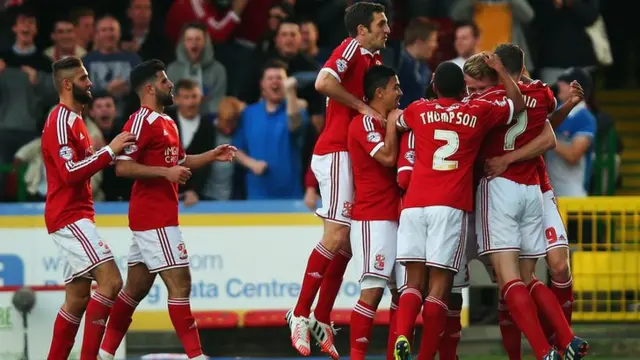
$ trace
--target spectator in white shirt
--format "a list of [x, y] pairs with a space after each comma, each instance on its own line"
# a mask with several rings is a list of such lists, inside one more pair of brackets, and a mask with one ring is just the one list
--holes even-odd
[[458, 57], [451, 60], [453, 62], [461, 68], [462, 68], [467, 59], [474, 55], [476, 53], [480, 35], [480, 31], [477, 25], [474, 22], [466, 21], [457, 23], [455, 29], [455, 41], [454, 45]]

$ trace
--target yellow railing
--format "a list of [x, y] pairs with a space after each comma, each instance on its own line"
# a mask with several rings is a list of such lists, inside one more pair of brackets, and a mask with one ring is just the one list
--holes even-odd
[[572, 250], [572, 270], [574, 282], [575, 301], [573, 319], [585, 321], [640, 321], [640, 197], [590, 197], [588, 198], [560, 198], [559, 203], [560, 211], [567, 226]]

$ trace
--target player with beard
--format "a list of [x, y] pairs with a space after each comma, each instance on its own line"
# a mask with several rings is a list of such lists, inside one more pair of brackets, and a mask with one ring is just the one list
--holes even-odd
[[135, 67], [130, 74], [131, 87], [140, 97], [141, 108], [131, 115], [124, 128], [135, 135], [135, 143], [125, 149], [124, 155], [118, 156], [116, 164], [116, 175], [135, 179], [129, 207], [129, 226], [133, 233], [133, 240], [128, 259], [129, 268], [126, 285], [116, 299], [100, 353], [102, 360], [114, 360], [114, 355], [130, 325], [136, 306], [148, 294], [158, 273], [168, 289], [168, 308], [171, 321], [189, 359], [205, 359], [202, 351], [197, 327], [190, 306], [191, 278], [187, 251], [178, 222], [178, 184], [184, 184], [191, 176], [191, 170], [206, 166], [215, 161], [232, 161], [236, 149], [228, 144], [221, 145], [212, 150], [196, 155], [186, 155], [182, 147], [176, 124], [164, 111], [165, 106], [173, 104], [173, 84], [167, 77], [164, 64], [158, 60], [149, 60]]
[[[42, 134], [42, 153], [46, 174], [48, 191], [44, 215], [47, 228], [65, 260], [65, 300], [56, 318], [48, 360], [66, 360], [71, 352], [82, 316], [86, 313], [81, 359], [96, 359], [100, 343], [113, 301], [122, 286], [121, 276], [108, 246], [102, 239], [96, 230], [90, 180], [93, 175], [111, 164], [117, 154], [134, 141], [135, 137], [127, 132], [121, 133], [107, 146], [94, 153], [84, 121], [81, 116], [83, 107], [93, 99], [90, 90], [92, 85], [82, 61], [76, 57], [69, 57], [55, 62], [52, 67], [54, 83], [59, 95], [59, 103], [48, 116]], [[92, 279], [98, 282], [97, 291], [91, 296]]]

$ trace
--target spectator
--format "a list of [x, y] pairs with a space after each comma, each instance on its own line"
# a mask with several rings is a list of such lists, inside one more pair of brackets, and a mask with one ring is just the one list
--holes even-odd
[[[213, 117], [206, 113], [201, 113], [201, 103], [203, 98], [199, 84], [190, 79], [183, 79], [176, 82], [174, 87], [176, 107], [167, 109], [167, 115], [171, 116], [178, 127], [178, 132], [180, 135], [181, 143], [187, 154], [198, 154], [203, 153], [213, 148], [214, 131], [213, 126]], [[210, 173], [210, 167], [203, 167], [193, 171], [193, 175], [186, 184], [180, 187], [179, 191], [184, 201], [184, 206], [191, 206], [196, 204], [201, 198]]]
[[76, 40], [77, 44], [87, 51], [92, 50], [92, 43], [94, 39], [95, 27], [95, 15], [94, 11], [88, 8], [83, 7], [75, 9], [71, 13], [71, 20], [75, 28]]
[[[215, 162], [212, 165], [208, 180], [203, 191], [203, 197], [208, 200], [230, 200], [236, 198], [238, 192], [234, 186], [235, 180], [235, 164], [227, 162]], [[218, 113], [214, 123], [214, 133], [213, 148], [220, 145], [232, 143], [232, 135], [236, 128], [238, 119], [245, 108], [246, 104], [233, 97], [226, 97], [221, 100]]]
[[474, 21], [480, 30], [482, 36], [479, 40], [477, 51], [492, 51], [498, 44], [505, 43], [514, 43], [521, 47], [525, 54], [525, 63], [529, 71], [533, 70], [534, 66], [525, 35], [523, 27], [531, 22], [534, 17], [534, 11], [527, 0], [512, 0], [506, 1], [484, 0], [457, 0], [452, 4], [451, 11], [451, 18], [455, 21]]
[[397, 67], [398, 78], [404, 95], [400, 98], [400, 108], [405, 108], [414, 101], [423, 98], [426, 90], [431, 80], [432, 72], [427, 65], [427, 61], [432, 57], [438, 46], [437, 38], [438, 34], [437, 26], [429, 21], [418, 19], [413, 19], [408, 25], [405, 30], [404, 43], [404, 48], [400, 54]]
[[301, 136], [309, 121], [304, 102], [297, 98], [295, 78], [286, 76], [286, 65], [279, 61], [271, 61], [265, 67], [260, 85], [262, 100], [247, 107], [242, 114], [239, 126], [235, 134], [233, 143], [238, 147], [236, 160], [248, 170], [246, 176], [246, 187], [247, 199], [297, 199], [302, 197]]
[[87, 53], [85, 49], [76, 42], [76, 34], [73, 23], [69, 20], [65, 19], [60, 19], [55, 22], [53, 31], [51, 34], [51, 39], [55, 43], [44, 51], [44, 55], [46, 56], [53, 62], [69, 56], [75, 56], [80, 58], [84, 57]]
[[590, 68], [597, 66], [597, 61], [591, 41], [584, 29], [593, 24], [599, 15], [598, 6], [598, 0], [583, 0], [579, 1], [571, 0], [542, 0], [533, 2], [536, 13], [536, 25], [539, 35], [540, 50], [539, 59], [540, 76], [541, 80], [549, 84], [555, 84], [558, 77], [567, 69], [571, 67]]
[[182, 40], [176, 48], [176, 54], [177, 60], [167, 67], [167, 74], [170, 80], [177, 83], [181, 79], [191, 79], [197, 83], [204, 97], [200, 103], [200, 113], [207, 115], [216, 114], [220, 100], [225, 96], [227, 88], [227, 78], [226, 71], [223, 65], [214, 59], [214, 49], [203, 25], [194, 23], [186, 26], [183, 32]]
[[480, 31], [478, 27], [474, 22], [468, 21], [457, 23], [455, 29], [455, 50], [458, 56], [454, 59], [452, 61], [462, 69], [467, 59], [474, 55], [477, 51], [480, 35]]
[[208, 0], [175, 0], [167, 13], [165, 29], [167, 34], [174, 44], [177, 44], [182, 34], [181, 30], [185, 25], [196, 21], [205, 24], [205, 32], [207, 32], [214, 43], [222, 43], [230, 39], [234, 31], [240, 23], [240, 16], [246, 7], [248, 0], [230, 0], [230, 8], [219, 8], [216, 1]]
[[301, 23], [301, 49], [304, 54], [310, 58], [314, 59], [318, 64], [324, 64], [330, 56], [331, 52], [326, 48], [321, 49], [318, 45], [318, 30], [315, 24], [311, 21], [308, 20]]
[[[572, 110], [564, 121], [556, 130], [558, 139], [556, 148], [546, 154], [547, 167], [550, 180], [557, 196], [586, 197], [587, 193], [589, 176], [591, 169], [591, 157], [593, 140], [596, 133], [596, 119], [583, 100]], [[578, 81], [582, 86], [587, 99], [592, 88], [592, 82], [588, 74], [578, 68], [572, 68], [558, 78], [558, 98], [562, 103], [570, 98], [569, 85], [572, 81]]]
[[267, 27], [265, 31], [261, 34], [261, 37], [256, 44], [257, 57], [262, 57], [272, 51], [274, 47], [274, 39], [280, 24], [283, 20], [292, 18], [294, 14], [293, 9], [287, 2], [281, 2], [274, 4], [270, 7], [268, 12]]
[[[19, 148], [38, 136], [37, 127], [37, 120], [43, 117], [49, 96], [53, 96], [53, 83], [50, 78], [51, 62], [37, 50], [34, 41], [37, 31], [37, 22], [34, 14], [28, 8], [20, 8], [17, 13], [12, 29], [15, 34], [15, 42], [13, 46], [0, 54], [0, 164], [7, 164], [12, 162], [14, 155]], [[0, 173], [0, 188], [4, 190], [4, 180]], [[2, 197], [4, 192], [0, 192], [0, 201]]]
[[141, 62], [140, 58], [136, 53], [122, 50], [119, 46], [121, 34], [120, 29], [120, 23], [113, 17], [108, 15], [99, 19], [96, 24], [96, 30], [94, 46], [94, 50], [88, 53], [83, 60], [85, 66], [93, 83], [92, 89], [95, 91], [105, 90], [114, 96], [119, 114], [123, 114], [122, 100], [129, 90], [129, 85], [128, 81], [130, 72], [135, 66]]
[[160, 31], [152, 31], [151, 27], [152, 17], [152, 0], [130, 0], [129, 8], [127, 10], [127, 15], [130, 20], [130, 26], [123, 37], [125, 41], [122, 42], [122, 49], [128, 51], [137, 53], [143, 61], [154, 59], [158, 59], [166, 63], [168, 63], [173, 60], [173, 49], [164, 33]]
[[[115, 98], [110, 94], [106, 92], [97, 92], [93, 94], [93, 99], [89, 108], [89, 120], [97, 126], [105, 142], [102, 146], [103, 146], [109, 143], [115, 135], [113, 128], [117, 113], [115, 102]], [[94, 139], [93, 143], [94, 147], [100, 148]]]

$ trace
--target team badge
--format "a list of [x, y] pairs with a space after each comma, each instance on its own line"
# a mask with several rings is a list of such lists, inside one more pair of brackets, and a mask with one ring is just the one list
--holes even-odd
[[343, 203], [342, 216], [346, 217], [347, 218], [351, 218], [352, 209], [353, 205], [351, 202], [347, 201]]
[[382, 137], [380, 133], [376, 132], [369, 132], [367, 135], [367, 139], [369, 142], [376, 143], [380, 142], [382, 139]]
[[375, 258], [374, 267], [376, 270], [383, 271], [385, 266], [385, 261], [386, 259], [384, 255], [382, 254], [376, 254]]
[[336, 61], [336, 65], [338, 72], [343, 73], [347, 70], [347, 61], [341, 58]]
[[125, 154], [129, 155], [137, 151], [138, 150], [136, 145], [134, 144], [133, 144], [125, 147], [124, 152]]
[[60, 148], [59, 152], [59, 156], [66, 161], [70, 161], [73, 158], [74, 152], [72, 148], [68, 146], [64, 146]]
[[177, 247], [179, 254], [179, 259], [182, 260], [186, 260], [188, 257], [186, 246], [184, 243], [185, 242], [180, 242]]
[[406, 152], [404, 156], [407, 161], [411, 164], [414, 164], [415, 162], [415, 152], [414, 150], [410, 150]]

